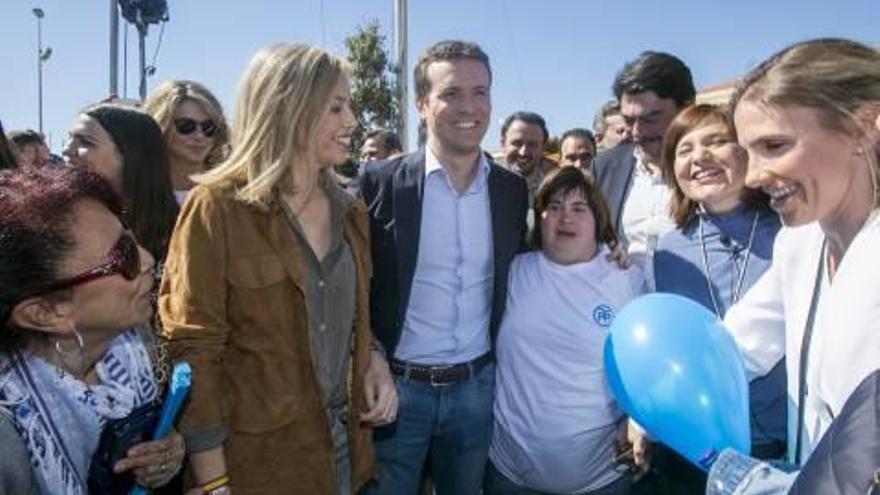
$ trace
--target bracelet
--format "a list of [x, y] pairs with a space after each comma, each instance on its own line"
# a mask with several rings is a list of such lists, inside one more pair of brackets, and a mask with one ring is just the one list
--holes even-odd
[[230, 485], [226, 484], [216, 488], [207, 493], [207, 495], [229, 495], [231, 494]]
[[227, 486], [230, 481], [230, 477], [225, 474], [208, 482], [200, 486], [203, 494], [212, 495], [221, 495], [216, 491], [219, 489]]

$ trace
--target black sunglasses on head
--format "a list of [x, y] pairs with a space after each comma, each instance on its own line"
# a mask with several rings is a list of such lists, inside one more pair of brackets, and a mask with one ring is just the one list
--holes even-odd
[[196, 131], [197, 128], [200, 128], [203, 135], [210, 138], [217, 134], [219, 127], [213, 120], [197, 121], [190, 118], [176, 118], [173, 122], [175, 128], [178, 133], [182, 135], [189, 135]]

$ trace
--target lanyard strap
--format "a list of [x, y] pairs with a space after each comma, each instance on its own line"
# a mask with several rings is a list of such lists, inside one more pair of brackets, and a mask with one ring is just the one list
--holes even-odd
[[[732, 280], [736, 280], [736, 285], [732, 287], [733, 291], [728, 306], [725, 311], [739, 300], [742, 291], [744, 280], [747, 272], [754, 239], [760, 214], [760, 210], [755, 212], [746, 248], [746, 252], [744, 262], [740, 270], [736, 270], [736, 263], [737, 251], [731, 249], [731, 264], [736, 276], [732, 276]], [[705, 240], [703, 216], [709, 214], [703, 210], [701, 205], [701, 211], [697, 212], [698, 220], [699, 240], [702, 260], [707, 284], [707, 289], [716, 314], [720, 320], [724, 318], [715, 291], [709, 266], [707, 248]]]
[[800, 353], [799, 385], [798, 390], [798, 418], [796, 443], [794, 460], [796, 465], [801, 466], [801, 461], [802, 439], [804, 424], [805, 405], [804, 402], [806, 394], [806, 379], [808, 362], [808, 358], [814, 325], [815, 314], [819, 296], [821, 289], [824, 270], [824, 260], [826, 249], [826, 242], [823, 240], [816, 272], [814, 286], [808, 315], [804, 329]]

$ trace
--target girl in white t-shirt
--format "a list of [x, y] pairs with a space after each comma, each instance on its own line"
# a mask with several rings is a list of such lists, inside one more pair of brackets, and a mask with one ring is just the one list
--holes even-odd
[[615, 314], [625, 303], [645, 291], [644, 275], [638, 268], [622, 269], [610, 259], [608, 246], [617, 240], [604, 198], [590, 175], [574, 167], [563, 167], [552, 172], [543, 180], [535, 199], [535, 225], [533, 236], [535, 251], [519, 255], [511, 266], [506, 312], [498, 335], [494, 426], [487, 480], [487, 492], [494, 495], [533, 493], [628, 494], [631, 477], [614, 463], [617, 427], [622, 418], [606, 382], [603, 361], [604, 342]]

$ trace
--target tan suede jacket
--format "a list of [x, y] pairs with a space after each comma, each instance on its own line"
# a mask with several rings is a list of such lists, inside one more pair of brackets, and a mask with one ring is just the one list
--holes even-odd
[[[234, 199], [230, 189], [197, 186], [182, 209], [170, 244], [159, 300], [160, 315], [173, 360], [189, 361], [194, 371], [191, 397], [182, 414], [179, 428], [188, 440], [188, 450], [198, 452], [223, 444], [235, 493], [336, 493], [335, 455], [320, 388], [311, 362], [304, 280], [306, 271], [295, 245], [292, 230], [279, 207], [264, 211]], [[350, 247], [357, 270], [353, 353], [349, 374], [349, 443], [354, 494], [375, 471], [370, 428], [359, 423], [357, 416], [366, 409], [362, 381], [369, 362], [371, 334], [367, 304], [371, 271], [367, 209], [361, 201], [351, 202], [344, 216], [344, 236]]]

